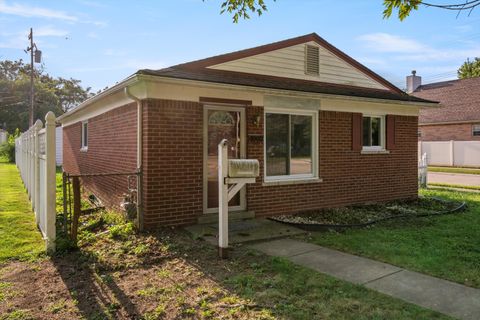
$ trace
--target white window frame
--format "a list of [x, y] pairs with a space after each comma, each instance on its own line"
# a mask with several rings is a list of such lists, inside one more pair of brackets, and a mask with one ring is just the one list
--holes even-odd
[[[480, 123], [475, 123], [477, 124], [472, 124], [472, 136], [477, 137], [479, 137], [480, 135]], [[474, 133], [479, 132], [476, 134]]]
[[[386, 142], [386, 116], [384, 115], [367, 114], [363, 114], [362, 117], [362, 151], [386, 151], [386, 146], [385, 148]], [[381, 123], [380, 130], [380, 146], [363, 146], [363, 118], [365, 117], [376, 118], [380, 118]]]
[[[88, 138], [89, 134], [88, 125], [88, 120], [84, 121], [82, 121], [81, 126], [81, 151], [87, 151], [88, 149]], [[85, 133], [84, 135], [85, 125], [87, 128], [87, 132], [86, 136], [87, 136], [86, 142], [85, 139]]]
[[[264, 113], [264, 181], [267, 182], [296, 181], [318, 179], [318, 159], [319, 155], [318, 140], [319, 131], [318, 126], [318, 111], [311, 110], [302, 110], [279, 108], [265, 108]], [[311, 148], [312, 152], [312, 173], [306, 174], [283, 175], [277, 176], [267, 176], [267, 158], [266, 141], [267, 137], [266, 130], [266, 114], [282, 114], [295, 115], [312, 116], [312, 144]]]

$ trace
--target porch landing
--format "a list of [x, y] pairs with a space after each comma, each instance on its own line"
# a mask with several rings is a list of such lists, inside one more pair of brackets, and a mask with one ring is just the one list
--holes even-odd
[[[256, 219], [234, 220], [229, 222], [229, 243], [234, 244], [287, 237], [306, 233], [305, 231], [300, 229], [276, 222], [263, 218], [254, 218]], [[202, 238], [214, 245], [218, 245], [218, 222], [207, 224], [200, 224], [189, 226], [185, 228], [194, 238]]]

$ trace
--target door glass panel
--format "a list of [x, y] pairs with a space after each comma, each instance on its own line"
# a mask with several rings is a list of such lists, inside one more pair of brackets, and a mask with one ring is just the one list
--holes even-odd
[[[218, 208], [218, 145], [222, 139], [228, 139], [228, 155], [229, 159], [241, 158], [240, 142], [241, 132], [240, 119], [241, 115], [240, 112], [235, 111], [213, 110], [208, 110], [207, 119], [208, 123], [207, 146], [207, 166], [208, 170], [207, 177], [207, 208]], [[240, 206], [240, 191], [235, 197], [230, 200], [229, 206]]]

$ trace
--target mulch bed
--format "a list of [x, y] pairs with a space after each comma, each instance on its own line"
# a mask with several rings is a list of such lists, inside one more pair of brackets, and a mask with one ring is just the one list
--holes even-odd
[[459, 203], [446, 202], [439, 199], [431, 198], [419, 198], [410, 200], [396, 201], [380, 204], [361, 205], [326, 209], [306, 211], [293, 215], [284, 215], [276, 216], [272, 219], [276, 221], [297, 225], [313, 226], [316, 225], [338, 227], [358, 226], [367, 225], [377, 221], [381, 221], [387, 219], [401, 217], [414, 217], [428, 215], [451, 210], [459, 206]]

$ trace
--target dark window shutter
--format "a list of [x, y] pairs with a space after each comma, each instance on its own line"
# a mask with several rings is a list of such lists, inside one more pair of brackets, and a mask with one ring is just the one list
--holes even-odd
[[395, 115], [387, 115], [386, 118], [386, 148], [387, 150], [391, 150], [395, 149], [395, 136], [396, 132], [395, 125], [396, 119]]
[[353, 113], [352, 116], [352, 150], [355, 151], [361, 151], [363, 143], [362, 138], [363, 135], [362, 132], [363, 117], [361, 113]]

